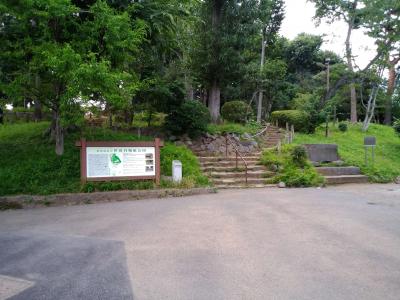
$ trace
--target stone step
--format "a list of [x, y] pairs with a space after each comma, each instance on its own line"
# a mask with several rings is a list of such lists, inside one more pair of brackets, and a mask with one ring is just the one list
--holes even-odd
[[[242, 185], [246, 183], [245, 177], [243, 175], [243, 177], [224, 179], [212, 179], [212, 182], [216, 185]], [[266, 179], [264, 178], [248, 178], [247, 184], [264, 184], [266, 183]]]
[[319, 174], [326, 176], [331, 176], [350, 175], [361, 175], [360, 168], [352, 166], [347, 166], [349, 167], [317, 167], [316, 169]]
[[[210, 171], [209, 176], [213, 178], [223, 178], [227, 179], [232, 178], [232, 179], [237, 178], [245, 178], [245, 173], [244, 171], [242, 172], [211, 172]], [[274, 173], [270, 171], [265, 170], [262, 170], [258, 171], [248, 171], [247, 174], [248, 178], [266, 178], [266, 177], [274, 175]]]
[[221, 189], [233, 189], [252, 188], [272, 188], [277, 186], [274, 184], [246, 184], [248, 185], [242, 184], [237, 185], [229, 184], [230, 185], [218, 184], [220, 185], [215, 185], [216, 188]]
[[[199, 157], [199, 161], [202, 162], [229, 162], [233, 161], [234, 162], [236, 161], [236, 157], [234, 156], [230, 156], [226, 157], [222, 156], [208, 156], [206, 157], [202, 156], [204, 157]], [[243, 157], [246, 162], [257, 162], [260, 160], [260, 156], [246, 156], [248, 157]], [[237, 160], [243, 162], [239, 155], [237, 159]]]
[[[208, 167], [217, 167], [215, 166], [222, 167], [236, 167], [236, 161], [215, 161], [217, 162], [211, 161], [207, 161], [209, 162], [200, 162], [200, 166], [205, 168]], [[258, 161], [254, 161], [250, 162], [246, 161], [248, 166], [249, 167], [257, 165], [259, 163]], [[245, 165], [243, 161], [239, 160], [237, 164], [238, 167], [244, 167]]]
[[[214, 171], [219, 172], [223, 171], [230, 172], [237, 171], [236, 166], [219, 166], [212, 165], [210, 166], [201, 166], [201, 170], [204, 172], [212, 172]], [[251, 171], [258, 171], [267, 169], [264, 166], [260, 165], [248, 165], [248, 170]], [[240, 170], [244, 170], [244, 166], [240, 166], [239, 169]]]
[[[200, 151], [194, 151], [192, 148], [191, 150], [199, 159], [202, 158], [207, 158], [211, 157], [211, 158], [215, 159], [216, 157], [221, 159], [226, 158], [226, 156], [220, 152], [212, 152], [204, 150]], [[241, 153], [241, 154], [244, 158], [249, 157], [258, 157], [263, 153], [259, 152], [253, 152], [249, 153]], [[228, 157], [235, 158], [235, 154], [233, 153], [229, 153]]]
[[337, 184], [356, 183], [368, 183], [368, 177], [364, 175], [341, 175], [339, 176], [325, 176], [326, 183], [329, 184]]

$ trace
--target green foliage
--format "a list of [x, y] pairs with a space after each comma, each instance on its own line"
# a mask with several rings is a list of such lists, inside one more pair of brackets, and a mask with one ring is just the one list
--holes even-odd
[[[360, 167], [361, 171], [370, 178], [371, 182], [391, 182], [400, 175], [400, 140], [394, 133], [392, 127], [381, 125], [371, 124], [367, 132], [361, 132], [361, 124], [352, 125], [348, 124], [348, 131], [343, 133], [333, 126], [330, 127], [330, 134], [328, 138], [325, 138], [325, 130], [322, 126], [317, 129], [316, 133], [311, 135], [301, 134], [296, 134], [294, 142], [298, 144], [327, 143], [333, 143], [337, 144], [340, 157], [347, 165], [352, 165]], [[376, 136], [377, 144], [375, 151], [375, 162], [374, 166], [369, 166], [365, 165], [365, 158], [363, 142], [365, 136]]]
[[[5, 5], [0, 7], [0, 15], [3, 33], [0, 48], [0, 63], [11, 67], [7, 70], [9, 76], [0, 76], [1, 91], [9, 98], [30, 98], [39, 101], [53, 111], [54, 121], [61, 125], [55, 131], [58, 153], [62, 154], [63, 136], [60, 132], [71, 124], [81, 124], [83, 120], [82, 103], [94, 100], [106, 103], [108, 108], [119, 109], [127, 108], [140, 85], [139, 80], [134, 70], [128, 68], [135, 60], [135, 56], [145, 36], [144, 24], [139, 20], [132, 21], [127, 11], [120, 11], [109, 6], [106, 1], [97, 1], [85, 4], [84, 11], [78, 6], [83, 4], [69, 1], [25, 1], [18, 4], [8, 0]], [[18, 57], [6, 53], [18, 53]], [[3, 23], [3, 18], [12, 19]]]
[[150, 126], [159, 127], [163, 126], [165, 121], [166, 115], [163, 113], [157, 113], [151, 114], [147, 111], [148, 112], [144, 112], [136, 113], [133, 118], [133, 124], [131, 124], [135, 127], [144, 128]]
[[180, 135], [187, 134], [191, 137], [196, 137], [203, 133], [207, 131], [207, 125], [210, 121], [210, 114], [206, 106], [204, 106], [201, 102], [197, 101], [186, 101], [177, 109], [167, 116], [165, 123], [165, 127], [170, 133]]
[[305, 147], [301, 145], [294, 146], [291, 152], [292, 160], [294, 164], [300, 167], [304, 167], [307, 163], [307, 153]]
[[313, 71], [318, 70], [317, 62], [319, 51], [323, 41], [322, 37], [316, 35], [301, 33], [294, 40], [290, 42], [286, 50], [285, 54], [289, 63], [289, 68], [292, 72], [295, 71], [302, 73], [310, 70]]
[[278, 173], [270, 180], [274, 183], [283, 182], [289, 187], [301, 187], [318, 186], [324, 183], [323, 177], [318, 174], [313, 166], [306, 159], [304, 147], [289, 145], [284, 145], [279, 154], [277, 149], [270, 149], [263, 152], [261, 162], [270, 169]]
[[238, 101], [231, 101], [227, 102], [222, 106], [221, 111], [222, 116], [226, 121], [236, 123], [245, 123], [251, 115], [252, 114], [252, 110], [250, 106], [246, 103], [243, 101], [236, 100]]
[[[52, 145], [43, 137], [43, 133], [50, 124], [46, 122], [39, 123], [28, 123], [0, 126], [0, 195], [25, 194], [53, 194], [53, 193], [106, 191], [122, 189], [147, 189], [155, 187], [152, 181], [133, 181], [88, 183], [82, 187], [80, 183], [80, 164], [79, 148], [75, 146], [75, 141], [80, 138], [81, 132], [74, 133], [67, 136], [65, 142], [65, 152], [63, 156], [57, 156], [52, 149]], [[168, 176], [171, 172], [167, 165], [174, 159], [180, 159], [183, 163], [185, 176], [194, 176], [195, 183], [205, 184], [206, 180], [202, 175], [196, 157], [186, 148], [182, 149], [172, 145], [166, 145], [165, 149], [160, 150], [164, 163], [161, 173]], [[88, 140], [119, 140], [124, 141], [149, 140], [149, 137], [138, 137], [129, 133], [97, 128], [87, 128], [82, 133]]]
[[398, 120], [396, 120], [393, 125], [393, 127], [395, 131], [399, 136], [400, 134], [400, 119]]
[[257, 133], [261, 128], [261, 126], [258, 122], [251, 121], [245, 124], [232, 123], [212, 124], [208, 124], [207, 128], [207, 132], [211, 134], [220, 134], [229, 133], [242, 134], [246, 133], [253, 134]]
[[348, 129], [347, 123], [344, 122], [340, 122], [338, 125], [338, 129], [342, 132], [346, 132]]
[[182, 167], [183, 177], [191, 177], [195, 184], [202, 185], [208, 185], [208, 178], [201, 174], [200, 166], [199, 162], [197, 158], [187, 147], [181, 146], [176, 146], [172, 144], [166, 144], [161, 150], [161, 173], [167, 176], [172, 176], [172, 161], [177, 160], [181, 161]]
[[309, 128], [310, 115], [307, 112], [298, 110], [284, 110], [282, 111], [276, 111], [272, 112], [271, 116], [271, 120], [275, 122], [277, 121], [280, 126], [284, 126], [287, 122], [289, 125], [293, 125], [296, 131], [304, 132], [308, 132]]

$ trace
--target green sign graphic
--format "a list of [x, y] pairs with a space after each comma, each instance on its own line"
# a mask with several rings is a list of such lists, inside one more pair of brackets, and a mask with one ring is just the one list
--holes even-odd
[[116, 165], [121, 163], [121, 159], [114, 153], [115, 154], [112, 154], [111, 158], [111, 162]]

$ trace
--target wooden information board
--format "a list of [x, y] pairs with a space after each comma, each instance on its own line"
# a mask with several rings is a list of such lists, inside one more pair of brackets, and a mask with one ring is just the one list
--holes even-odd
[[86, 141], [84, 138], [76, 142], [76, 146], [80, 147], [81, 179], [82, 183], [89, 181], [109, 181], [132, 180], [139, 180], [154, 179], [157, 185], [160, 183], [160, 148], [164, 143], [157, 138], [153, 141]]

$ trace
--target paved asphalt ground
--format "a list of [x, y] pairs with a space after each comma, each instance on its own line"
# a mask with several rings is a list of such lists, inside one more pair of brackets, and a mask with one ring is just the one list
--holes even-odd
[[400, 185], [347, 185], [322, 189], [268, 189], [226, 190], [219, 193], [199, 196], [76, 206], [0, 212], [0, 297], [15, 299], [238, 299], [400, 299]]

